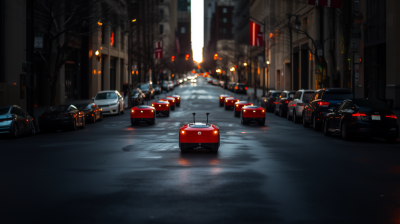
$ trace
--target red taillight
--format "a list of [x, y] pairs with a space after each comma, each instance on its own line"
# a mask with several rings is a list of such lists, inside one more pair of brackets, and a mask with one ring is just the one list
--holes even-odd
[[329, 106], [329, 102], [325, 102], [322, 101], [318, 102], [318, 105], [322, 107], [328, 107]]
[[238, 89], [237, 85], [235, 88], [236, 89]]
[[245, 87], [245, 90], [247, 90], [247, 87]]
[[386, 115], [385, 117], [392, 119], [396, 119], [397, 121], [397, 116], [394, 114], [390, 115]]
[[354, 117], [361, 117], [368, 116], [364, 113], [361, 113], [357, 112], [357, 113], [351, 115]]
[[285, 100], [284, 103], [287, 104], [289, 103], [289, 100]]

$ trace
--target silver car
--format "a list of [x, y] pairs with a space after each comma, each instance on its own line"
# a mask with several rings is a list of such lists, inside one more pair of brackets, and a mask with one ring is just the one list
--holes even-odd
[[114, 90], [105, 90], [107, 91], [102, 91], [96, 94], [97, 95], [91, 99], [93, 99], [95, 104], [102, 108], [103, 115], [116, 114], [122, 114], [125, 112], [124, 109], [124, 102], [123, 98], [118, 91]]
[[301, 119], [304, 106], [304, 103], [308, 103], [311, 96], [315, 91], [316, 90], [306, 90], [302, 89], [297, 91], [293, 98], [293, 100], [288, 103], [288, 108], [287, 117], [289, 121], [291, 117], [292, 119], [293, 117], [293, 122], [296, 123], [298, 123]]

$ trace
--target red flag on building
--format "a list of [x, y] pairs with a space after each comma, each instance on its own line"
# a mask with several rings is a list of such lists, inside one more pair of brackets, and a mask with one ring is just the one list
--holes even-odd
[[342, 0], [308, 0], [310, 6], [311, 5], [326, 7], [338, 8], [342, 8]]
[[263, 34], [260, 32], [261, 26], [251, 21], [250, 22], [250, 39], [249, 37], [250, 42], [249, 45], [252, 46], [263, 46]]
[[160, 41], [156, 43], [155, 55], [155, 59], [159, 59], [163, 58], [162, 42]]

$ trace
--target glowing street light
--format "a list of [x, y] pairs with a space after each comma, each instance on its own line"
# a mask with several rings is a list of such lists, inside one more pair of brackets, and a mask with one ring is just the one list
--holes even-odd
[[219, 73], [222, 71], [219, 69], [217, 69], [216, 72]]
[[235, 71], [235, 68], [233, 67], [229, 70], [231, 71]]
[[247, 66], [247, 63], [242, 64], [245, 66]]

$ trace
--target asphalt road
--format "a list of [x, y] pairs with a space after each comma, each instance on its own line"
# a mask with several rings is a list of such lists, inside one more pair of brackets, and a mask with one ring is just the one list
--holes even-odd
[[[243, 126], [238, 118], [233, 117], [233, 113], [218, 106], [218, 95], [225, 91], [219, 87], [209, 85], [200, 80], [198, 84], [184, 84], [174, 90], [182, 96], [181, 107], [172, 112], [171, 117], [158, 117], [155, 125], [130, 126], [129, 113], [119, 116], [105, 117], [103, 121], [88, 125], [82, 130], [42, 134], [14, 139], [0, 138], [0, 223], [203, 223], [373, 223], [400, 223], [400, 143], [388, 144], [378, 139], [356, 139], [348, 142], [341, 140], [339, 136], [325, 137], [322, 132], [317, 132], [267, 112], [265, 126]], [[178, 136], [179, 126], [192, 121], [192, 112], [197, 112], [196, 121], [206, 121], [206, 112], [210, 112], [209, 122], [220, 126], [221, 146], [217, 154], [199, 151], [181, 155], [178, 146]]]

